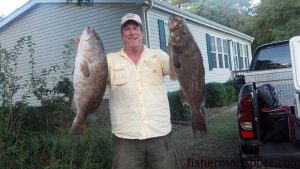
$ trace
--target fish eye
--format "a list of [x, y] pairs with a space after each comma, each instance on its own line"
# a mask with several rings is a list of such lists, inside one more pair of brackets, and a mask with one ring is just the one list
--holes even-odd
[[178, 70], [181, 66], [182, 65], [178, 62], [175, 62], [177, 63], [174, 63], [174, 65]]

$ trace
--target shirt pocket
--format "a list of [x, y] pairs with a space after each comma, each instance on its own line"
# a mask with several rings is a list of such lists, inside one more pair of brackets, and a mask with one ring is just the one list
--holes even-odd
[[116, 65], [112, 66], [112, 76], [111, 81], [112, 85], [119, 85], [126, 84], [128, 81], [128, 67], [123, 65]]
[[144, 61], [143, 76], [143, 80], [144, 84], [154, 85], [155, 84], [161, 84], [163, 81], [163, 75], [162, 70], [160, 64], [160, 63], [156, 57], [152, 58], [149, 59], [145, 60]]

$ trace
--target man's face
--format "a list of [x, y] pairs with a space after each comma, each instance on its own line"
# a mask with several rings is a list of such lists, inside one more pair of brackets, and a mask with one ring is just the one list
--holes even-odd
[[143, 45], [143, 31], [141, 27], [137, 24], [133, 23], [127, 23], [122, 29], [122, 37], [125, 48], [130, 47], [128, 48], [135, 47], [133, 48], [140, 47]]

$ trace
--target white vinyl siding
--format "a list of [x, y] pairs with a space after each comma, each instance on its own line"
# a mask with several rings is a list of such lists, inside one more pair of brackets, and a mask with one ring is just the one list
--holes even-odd
[[[107, 53], [120, 50], [123, 47], [120, 32], [120, 18], [126, 13], [131, 12], [140, 14], [140, 6], [134, 5], [126, 5], [98, 4], [88, 7], [79, 7], [75, 5], [55, 4], [39, 4], [34, 6], [34, 7], [0, 30], [0, 42], [2, 47], [9, 48], [14, 45], [18, 39], [24, 36], [32, 36], [32, 42], [36, 44], [34, 47], [35, 51], [34, 55], [36, 64], [36, 72], [40, 72], [43, 68], [48, 68], [52, 65], [59, 64], [57, 65], [62, 66], [64, 62], [62, 53], [65, 48], [63, 47], [68, 41], [80, 36], [83, 30], [87, 26], [91, 26], [98, 33], [102, 40]], [[17, 75], [24, 77], [17, 83], [24, 84], [27, 79], [28, 81], [30, 71], [29, 56], [21, 56], [18, 61]], [[51, 80], [54, 78], [58, 79], [61, 75], [59, 72], [51, 74], [47, 79], [49, 83], [47, 87], [52, 88], [57, 81]], [[27, 89], [25, 88], [17, 93], [14, 99], [18, 101]], [[71, 68], [67, 71], [70, 79], [73, 80], [71, 75], [73, 68], [71, 64]], [[35, 99], [31, 98], [29, 99], [30, 104], [36, 104]], [[69, 62], [73, 63], [74, 61], [75, 53], [73, 59]]]

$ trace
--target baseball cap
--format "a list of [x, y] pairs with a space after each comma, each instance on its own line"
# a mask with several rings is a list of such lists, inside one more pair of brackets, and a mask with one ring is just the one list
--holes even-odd
[[123, 24], [127, 23], [126, 22], [131, 20], [136, 22], [137, 23], [142, 27], [143, 26], [140, 16], [136, 14], [130, 13], [128, 13], [122, 17], [121, 20], [121, 26], [122, 28]]

